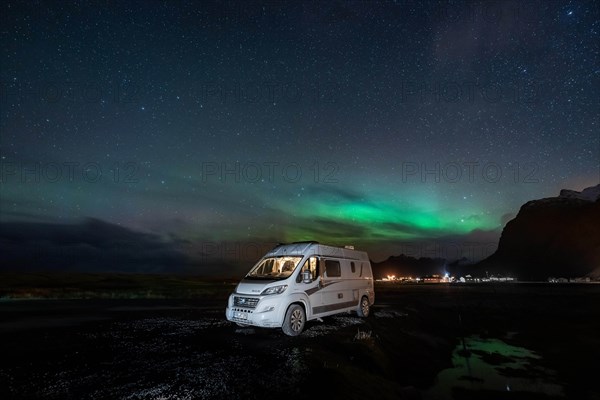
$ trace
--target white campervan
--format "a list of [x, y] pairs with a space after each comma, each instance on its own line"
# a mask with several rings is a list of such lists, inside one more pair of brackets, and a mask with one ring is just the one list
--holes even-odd
[[237, 286], [229, 297], [226, 312], [226, 319], [242, 326], [250, 325], [271, 328], [281, 328], [286, 335], [295, 336], [302, 332], [306, 321], [343, 312], [355, 312], [362, 317], [367, 317], [374, 302], [374, 283], [370, 261], [366, 252], [354, 250], [353, 248], [323, 245], [316, 242], [295, 242], [290, 244], [280, 244], [263, 256]]

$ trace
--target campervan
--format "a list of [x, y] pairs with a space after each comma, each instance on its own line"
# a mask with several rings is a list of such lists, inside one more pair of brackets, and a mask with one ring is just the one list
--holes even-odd
[[314, 242], [298, 242], [277, 245], [260, 259], [238, 284], [233, 293], [229, 296], [226, 311], [226, 319], [241, 326], [252, 326], [268, 328], [281, 328], [286, 335], [295, 336], [301, 334], [307, 321], [341, 313], [354, 313], [361, 317], [368, 317], [375, 298], [373, 276], [370, 261], [366, 252], [356, 250], [351, 246], [340, 247], [321, 244]]

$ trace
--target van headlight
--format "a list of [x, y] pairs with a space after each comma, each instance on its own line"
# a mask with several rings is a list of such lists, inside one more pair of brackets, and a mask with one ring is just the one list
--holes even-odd
[[280, 285], [278, 286], [274, 286], [266, 289], [260, 294], [263, 295], [267, 295], [280, 294], [284, 292], [286, 290], [287, 286], [288, 285]]

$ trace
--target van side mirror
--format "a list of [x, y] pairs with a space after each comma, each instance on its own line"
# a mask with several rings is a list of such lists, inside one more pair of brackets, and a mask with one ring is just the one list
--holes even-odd
[[302, 272], [302, 279], [303, 283], [311, 283], [312, 281], [312, 275], [310, 270], [306, 270]]

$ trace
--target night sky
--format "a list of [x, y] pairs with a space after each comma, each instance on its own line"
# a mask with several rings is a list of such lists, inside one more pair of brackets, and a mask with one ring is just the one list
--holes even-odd
[[131, 1], [117, 2], [96, 0], [87, 2], [33, 1], [0, 4], [1, 157], [0, 240], [4, 268], [160, 271], [237, 274], [277, 242], [312, 240], [366, 250], [375, 261], [403, 253], [415, 256], [480, 259], [494, 252], [502, 228], [528, 200], [558, 195], [561, 188], [580, 190], [599, 183], [600, 7], [592, 1], [522, 1], [445, 2], [377, 1]]

